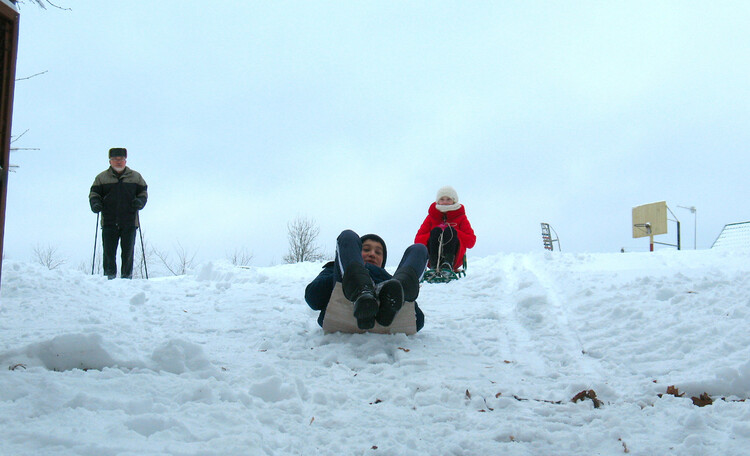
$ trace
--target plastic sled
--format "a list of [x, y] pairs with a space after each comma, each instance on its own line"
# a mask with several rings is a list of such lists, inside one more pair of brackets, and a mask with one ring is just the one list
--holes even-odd
[[353, 303], [345, 298], [343, 292], [341, 283], [337, 282], [334, 287], [332, 294], [327, 307], [322, 327], [325, 333], [332, 333], [336, 332], [349, 333], [368, 333], [391, 334], [402, 333], [408, 335], [416, 334], [417, 330], [416, 325], [416, 315], [414, 302], [410, 301], [405, 302], [400, 310], [396, 315], [391, 325], [387, 327], [381, 326], [376, 322], [374, 327], [368, 330], [361, 329], [357, 326], [357, 322], [353, 315], [354, 307]]

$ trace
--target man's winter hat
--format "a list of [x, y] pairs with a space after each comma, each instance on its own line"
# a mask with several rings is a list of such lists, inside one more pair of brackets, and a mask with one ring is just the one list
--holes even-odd
[[458, 196], [456, 191], [453, 187], [449, 186], [444, 186], [438, 190], [436, 198], [436, 202], [440, 200], [441, 197], [445, 196], [450, 198], [453, 200], [453, 204], [457, 204], [459, 201]]
[[118, 157], [123, 157], [127, 158], [127, 150], [124, 148], [111, 148], [109, 151], [109, 158]]
[[383, 248], [383, 261], [381, 267], [385, 268], [386, 261], [387, 257], [387, 250], [386, 245], [383, 239], [379, 236], [375, 234], [366, 234], [360, 238], [361, 242], [363, 243], [368, 240], [372, 240], [377, 242], [381, 244]]

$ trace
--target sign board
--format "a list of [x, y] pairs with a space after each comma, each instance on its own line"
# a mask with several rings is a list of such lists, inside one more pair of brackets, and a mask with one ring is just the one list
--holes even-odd
[[633, 207], [632, 212], [632, 220], [633, 238], [637, 238], [663, 234], [667, 234], [667, 205], [665, 201]]

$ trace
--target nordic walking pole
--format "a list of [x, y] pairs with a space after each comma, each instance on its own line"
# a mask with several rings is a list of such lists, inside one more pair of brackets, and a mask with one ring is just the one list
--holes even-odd
[[148, 281], [148, 275], [146, 259], [143, 239], [142, 234], [141, 225], [139, 217], [139, 211], [136, 211], [136, 215], [138, 226], [138, 230], [140, 238], [142, 248], [143, 262], [145, 272], [145, 276]]
[[91, 274], [94, 275], [94, 271], [96, 254], [97, 239], [99, 227], [99, 214], [97, 211], [96, 224], [95, 236], [94, 247], [94, 251], [92, 261], [92, 270]]

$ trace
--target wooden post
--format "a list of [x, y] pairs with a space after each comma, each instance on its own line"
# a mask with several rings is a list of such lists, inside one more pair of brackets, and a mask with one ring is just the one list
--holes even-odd
[[2, 270], [2, 260], [7, 192], [11, 133], [13, 100], [18, 42], [19, 14], [15, 6], [7, 0], [0, 0], [0, 278]]

